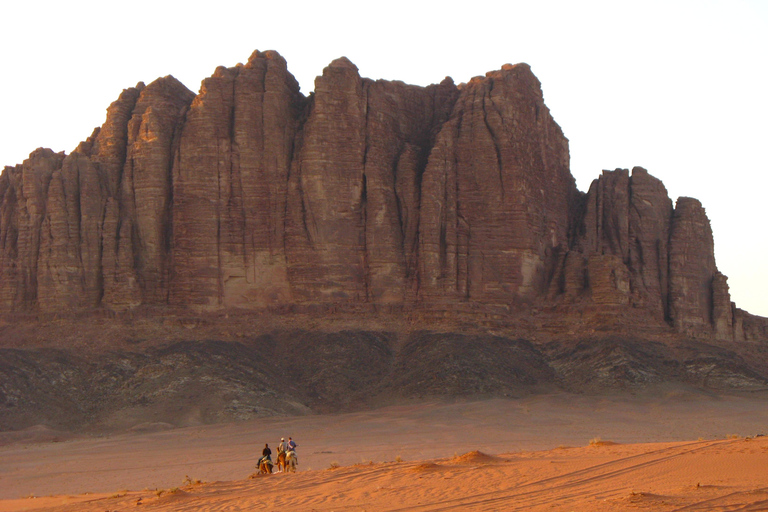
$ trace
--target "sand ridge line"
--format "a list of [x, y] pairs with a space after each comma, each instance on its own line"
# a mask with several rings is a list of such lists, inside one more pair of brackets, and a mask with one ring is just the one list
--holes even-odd
[[[450, 508], [483, 505], [489, 505], [499, 501], [544, 493], [550, 493], [557, 489], [563, 489], [618, 476], [704, 449], [723, 444], [733, 444], [733, 440], [721, 441], [696, 441], [677, 446], [669, 446], [649, 452], [630, 456], [581, 469], [572, 472], [514, 486], [509, 488], [483, 492], [478, 494], [445, 500], [420, 507], [411, 506], [397, 509], [392, 509], [388, 512], [401, 512], [409, 510], [418, 510], [426, 506], [431, 510], [442, 510], [434, 505], [444, 505]], [[630, 461], [684, 448], [696, 445], [701, 445], [689, 450], [684, 450], [662, 458], [658, 458], [605, 473], [600, 473], [584, 478], [568, 481], [562, 484], [520, 493], [519, 489], [546, 485], [565, 479], [571, 479], [575, 476], [587, 475], [603, 468], [607, 468]], [[543, 503], [539, 502], [534, 504], [528, 503], [521, 508], [510, 508], [506, 505], [504, 510], [527, 510], [530, 506], [543, 504], [551, 502], [547, 500]], [[555, 501], [560, 502], [569, 496], [559, 496]], [[495, 494], [496, 496], [482, 498], [489, 494]], [[552, 453], [551, 449], [541, 453]], [[583, 497], [585, 492], [581, 491], [579, 495]], [[479, 499], [471, 501], [474, 497]], [[615, 444], [610, 446], [619, 446]]]

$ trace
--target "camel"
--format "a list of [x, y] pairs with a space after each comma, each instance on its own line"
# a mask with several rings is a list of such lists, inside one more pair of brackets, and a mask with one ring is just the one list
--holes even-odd
[[258, 474], [272, 474], [273, 465], [271, 460], [267, 458], [263, 458], [259, 461], [258, 470]]
[[277, 472], [281, 472], [286, 470], [286, 453], [284, 452], [279, 452], [277, 458]]
[[286, 457], [286, 472], [295, 472], [298, 464], [298, 460], [295, 451], [288, 451]]

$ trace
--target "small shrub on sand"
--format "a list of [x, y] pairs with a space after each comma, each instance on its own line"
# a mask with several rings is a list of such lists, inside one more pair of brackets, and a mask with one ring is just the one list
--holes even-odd
[[741, 437], [737, 434], [729, 434], [727, 437], [727, 439], [738, 439]]
[[329, 466], [329, 469], [334, 470], [339, 468], [340, 466], [340, 464], [336, 461], [332, 461]]
[[190, 475], [185, 475], [185, 478], [182, 483], [186, 486], [197, 485], [204, 483], [202, 480], [198, 479], [194, 479], [189, 476]]
[[403, 462], [403, 461], [402, 457], [398, 455], [397, 457], [396, 455], [395, 462], [399, 463]]

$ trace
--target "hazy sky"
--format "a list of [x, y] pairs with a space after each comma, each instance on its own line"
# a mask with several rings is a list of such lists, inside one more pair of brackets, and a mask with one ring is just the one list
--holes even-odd
[[342, 1], [240, 2], [221, 0], [206, 3], [150, 1], [42, 1], [2, 2], [0, 20], [0, 166], [20, 163], [40, 145], [68, 153], [106, 119], [106, 108], [124, 88], [171, 74], [197, 93], [201, 81], [219, 65], [231, 66], [246, 61], [254, 49], [280, 51], [306, 94], [314, 89], [314, 79], [332, 59], [344, 55], [357, 65], [362, 76], [426, 85], [450, 76], [459, 84], [507, 63], [528, 62], [542, 83], [546, 104], [570, 141], [571, 169], [582, 191], [605, 169], [643, 167], [664, 182], [672, 198], [691, 196], [701, 200], [713, 225], [718, 269], [729, 277], [732, 298], [740, 308], [768, 317], [768, 154], [768, 1], [567, 1], [431, 2], [389, 0], [385, 2]]

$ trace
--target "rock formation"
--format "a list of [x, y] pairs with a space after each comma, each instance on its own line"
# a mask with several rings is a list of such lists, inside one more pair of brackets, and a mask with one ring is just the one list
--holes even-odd
[[768, 320], [740, 311], [730, 301], [726, 277], [716, 269], [711, 228], [702, 205], [694, 199], [680, 198], [674, 207], [662, 183], [643, 169], [604, 171], [585, 194], [578, 191], [569, 170], [568, 142], [544, 104], [540, 84], [526, 64], [508, 65], [458, 86], [450, 79], [427, 87], [361, 78], [356, 67], [344, 57], [333, 61], [316, 80], [314, 93], [305, 98], [279, 53], [255, 51], [245, 65], [218, 68], [195, 95], [171, 76], [125, 90], [107, 111], [107, 121], [69, 155], [39, 148], [21, 165], [6, 167], [0, 179], [0, 308], [4, 313], [127, 309], [142, 305], [201, 308], [208, 310], [325, 304], [364, 304], [431, 309], [547, 308], [565, 312], [596, 310], [631, 315], [639, 325], [651, 322], [688, 337], [734, 341], [768, 339]]

